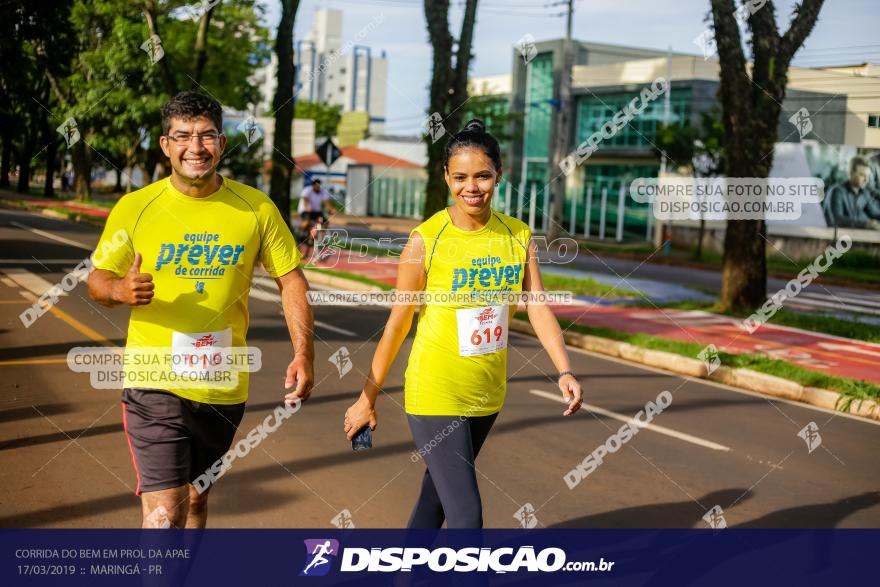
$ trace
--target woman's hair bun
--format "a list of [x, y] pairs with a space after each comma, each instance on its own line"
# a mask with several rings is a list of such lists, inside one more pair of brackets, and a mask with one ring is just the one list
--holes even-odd
[[463, 130], [466, 131], [485, 132], [485, 126], [484, 122], [480, 119], [475, 118], [467, 122]]

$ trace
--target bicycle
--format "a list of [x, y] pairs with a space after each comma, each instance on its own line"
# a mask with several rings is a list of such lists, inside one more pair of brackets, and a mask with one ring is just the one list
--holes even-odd
[[[303, 257], [308, 259], [310, 262], [326, 260], [332, 253], [330, 247], [326, 245], [330, 242], [331, 238], [328, 231], [325, 230], [329, 223], [329, 217], [322, 213], [318, 218], [309, 218], [307, 222], [307, 228], [300, 235], [300, 245]], [[316, 258], [315, 256], [316, 251], [318, 253]]]

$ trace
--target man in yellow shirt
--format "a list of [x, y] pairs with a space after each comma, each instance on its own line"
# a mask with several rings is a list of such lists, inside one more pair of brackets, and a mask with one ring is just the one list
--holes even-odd
[[[284, 313], [295, 353], [286, 371], [285, 388], [291, 391], [283, 397], [289, 405], [308, 399], [313, 382], [313, 318], [307, 298], [308, 284], [299, 265], [301, 257], [287, 223], [267, 195], [215, 173], [227, 142], [222, 130], [222, 109], [217, 101], [195, 92], [182, 92], [163, 106], [161, 148], [172, 164], [172, 175], [123, 197], [112, 210], [97, 249], [113, 251], [96, 262], [88, 282], [91, 297], [106, 306], [129, 304], [131, 312], [124, 362], [123, 421], [141, 496], [145, 527], [205, 527], [209, 484], [204, 482], [206, 472], [221, 468], [243, 414], [248, 388], [248, 370], [257, 369], [258, 351], [246, 347], [249, 290], [255, 265], [259, 262], [280, 287]], [[123, 246], [105, 247], [121, 231], [126, 235]]]

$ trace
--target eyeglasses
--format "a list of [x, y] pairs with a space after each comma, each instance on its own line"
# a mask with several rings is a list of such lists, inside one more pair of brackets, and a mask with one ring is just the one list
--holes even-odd
[[207, 132], [209, 133], [198, 134], [180, 133], [176, 133], [173, 135], [166, 135], [168, 139], [178, 145], [188, 145], [194, 137], [197, 139], [204, 145], [209, 146], [214, 144], [219, 138], [220, 134], [216, 132]]

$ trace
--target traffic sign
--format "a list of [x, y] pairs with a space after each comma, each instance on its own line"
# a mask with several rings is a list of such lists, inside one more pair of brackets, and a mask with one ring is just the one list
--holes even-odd
[[316, 147], [316, 152], [323, 163], [329, 168], [336, 160], [340, 158], [342, 154], [339, 148], [334, 144], [330, 138], [328, 138]]

